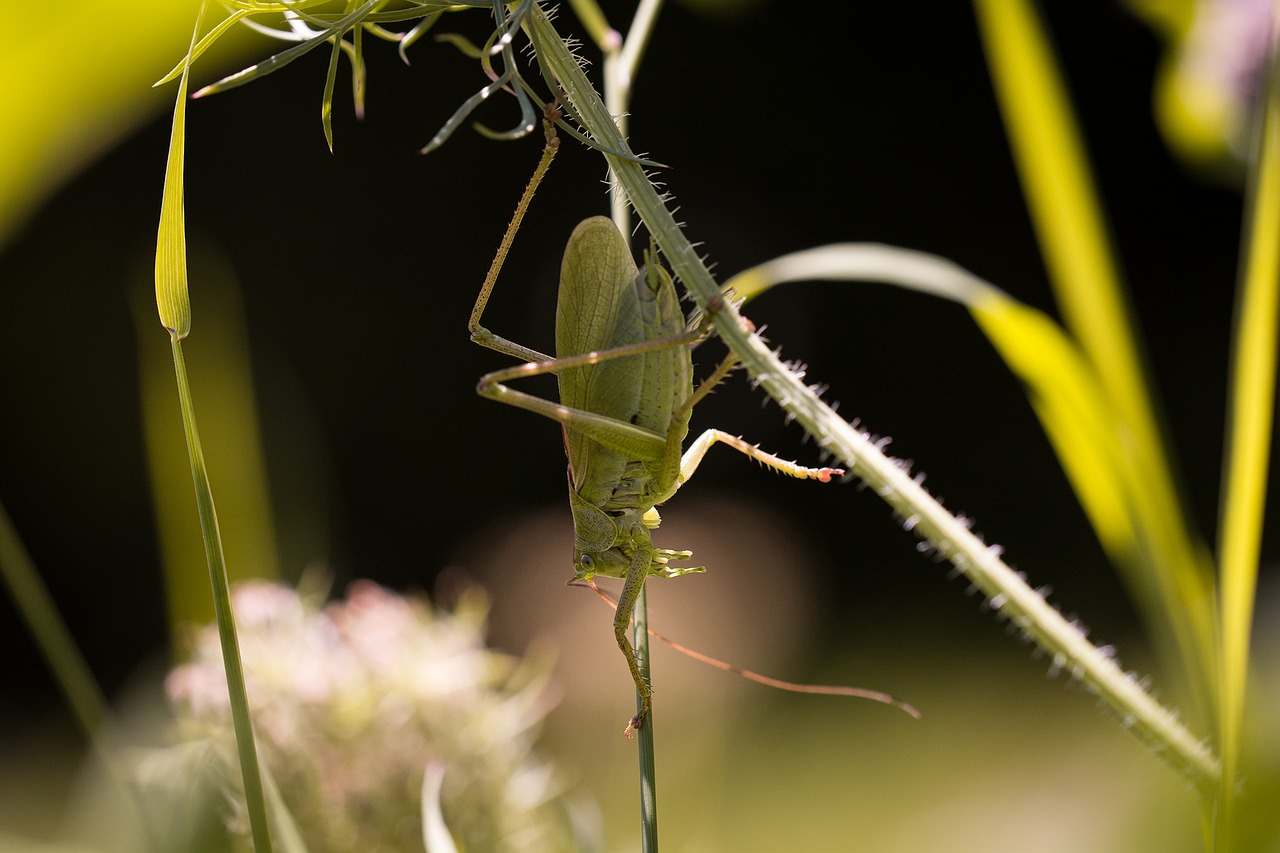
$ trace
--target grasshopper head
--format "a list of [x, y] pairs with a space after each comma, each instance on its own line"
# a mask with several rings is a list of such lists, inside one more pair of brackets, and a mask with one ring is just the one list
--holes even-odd
[[632, 560], [625, 555], [619, 546], [600, 551], [583, 549], [575, 547], [574, 554], [574, 567], [577, 580], [589, 581], [596, 575], [607, 577], [624, 578], [627, 574]]
[[[633, 559], [627, 555], [622, 547], [614, 547], [603, 551], [592, 551], [575, 548], [574, 557], [574, 565], [577, 580], [589, 581], [596, 575], [622, 578], [628, 575]], [[665, 577], [676, 577], [683, 574], [701, 572], [705, 571], [705, 567], [681, 567], [669, 565], [669, 560], [688, 560], [692, 552], [658, 548], [653, 550], [648, 573]]]

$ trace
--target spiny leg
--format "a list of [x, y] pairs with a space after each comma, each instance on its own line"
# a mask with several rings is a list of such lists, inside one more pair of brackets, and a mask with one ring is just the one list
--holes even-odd
[[555, 130], [555, 122], [562, 116], [558, 105], [554, 102], [547, 106], [543, 122], [546, 142], [542, 156], [517, 206], [477, 297], [468, 325], [471, 340], [483, 346], [532, 362], [547, 361], [546, 356], [494, 334], [480, 325], [480, 320], [512, 243], [532, 199], [549, 168], [559, 148], [559, 140]]
[[[725, 444], [779, 472], [800, 479], [815, 479], [821, 482], [829, 482], [833, 476], [839, 476], [845, 473], [844, 469], [826, 467], [818, 468], [806, 467], [764, 451], [740, 438], [716, 429], [708, 429], [680, 456], [680, 447], [674, 434], [668, 436], [666, 451], [673, 464], [675, 459], [679, 457], [679, 469], [674, 488], [663, 498], [662, 503], [691, 477], [710, 447], [717, 442]], [[716, 368], [698, 387], [678, 411], [687, 411], [713, 391], [736, 367], [739, 361], [733, 353], [729, 353]]]
[[779, 472], [798, 479], [815, 479], [821, 482], [829, 482], [833, 476], [839, 476], [845, 473], [843, 469], [823, 467], [819, 468], [806, 467], [764, 451], [741, 438], [717, 429], [709, 429], [700, 435], [684, 454], [682, 458], [678, 485], [681, 485], [690, 478], [711, 446], [716, 443], [721, 443], [731, 447], [763, 464]]
[[629, 739], [633, 731], [642, 727], [651, 709], [651, 687], [642, 675], [634, 649], [627, 635], [638, 596], [650, 571], [654, 549], [645, 530], [628, 570], [615, 613], [614, 624], [615, 638], [627, 661], [637, 692], [641, 698], [641, 710], [631, 718], [624, 732]]
[[683, 412], [689, 411], [698, 403], [711, 393], [720, 383], [724, 381], [739, 363], [739, 358], [730, 351], [713, 372], [702, 381], [687, 400], [683, 403], [678, 411]]

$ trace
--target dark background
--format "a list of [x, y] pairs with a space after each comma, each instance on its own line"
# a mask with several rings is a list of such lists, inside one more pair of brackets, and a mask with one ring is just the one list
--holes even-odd
[[[190, 104], [186, 188], [189, 239], [196, 250], [222, 255], [241, 285], [269, 463], [282, 493], [302, 482], [322, 524], [316, 535], [281, 539], [286, 573], [323, 560], [341, 584], [355, 576], [429, 590], [439, 569], [468, 563], [463, 545], [516, 508], [563, 505], [563, 459], [555, 426], [475, 397], [474, 380], [505, 360], [466, 342], [466, 315], [516, 199], [539, 154], [540, 138], [497, 144], [466, 129], [430, 157], [415, 153], [482, 79], [474, 65], [446, 46], [419, 42], [406, 69], [388, 45], [369, 41], [368, 117], [353, 119], [345, 63], [340, 71], [331, 156], [319, 127], [323, 50], [256, 84]], [[833, 241], [876, 240], [941, 254], [1047, 311], [1053, 307], [967, 4], [792, 4], [771, 2], [732, 22], [694, 15], [675, 3], [665, 10], [634, 94], [633, 147], [672, 166], [663, 176], [690, 231], [724, 276], [782, 253]], [[137, 338], [130, 300], [147, 293], [168, 136], [168, 115], [158, 118], [59, 192], [0, 253], [0, 495], [97, 674], [111, 692], [168, 642], [159, 563], [138, 410]], [[1068, 610], [1083, 615], [1101, 638], [1132, 637], [1134, 617], [1015, 383], [959, 307], [877, 286], [795, 285], [754, 305], [750, 315], [842, 405], [930, 476], [927, 482]], [[1161, 46], [1150, 30], [1117, 3], [1050, 3], [1043, 7], [1077, 107], [1197, 523], [1212, 532], [1221, 454], [1229, 328], [1240, 215], [1238, 191], [1198, 179], [1170, 156], [1152, 123], [1151, 90]], [[897, 621], [954, 637], [1004, 637], [942, 565], [921, 556], [876, 497], [847, 484], [842, 501], [788, 484], [719, 452], [701, 470], [705, 488], [750, 496], [789, 514], [833, 572], [819, 580], [827, 630]], [[520, 234], [485, 324], [505, 336], [548, 350], [559, 254], [576, 221], [607, 210], [600, 157], [567, 143]], [[6, 595], [0, 596], [1, 738], [66, 714], [44, 667]], [[813, 448], [740, 378], [698, 409], [694, 427], [721, 426], [791, 458], [813, 459]], [[499, 97], [480, 114], [494, 128], [516, 122], [515, 106]], [[195, 279], [193, 348], [198, 347], [202, 291]], [[198, 86], [229, 70], [196, 66]], [[559, 17], [562, 32], [576, 29], [567, 8]], [[298, 507], [276, 507], [282, 527]], [[157, 323], [141, 332], [165, 339]]]

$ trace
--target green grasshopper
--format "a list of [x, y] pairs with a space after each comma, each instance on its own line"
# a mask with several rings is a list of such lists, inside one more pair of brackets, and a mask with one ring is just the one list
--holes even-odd
[[[641, 699], [640, 711], [628, 723], [626, 734], [642, 726], [651, 708], [651, 693], [626, 634], [639, 593], [649, 575], [668, 577], [704, 571], [704, 567], [676, 567], [670, 562], [688, 560], [692, 552], [654, 547], [650, 533], [661, 523], [656, 507], [667, 501], [688, 480], [712, 444], [721, 442], [787, 475], [826, 482], [843, 470], [803, 467], [781, 459], [721, 430], [707, 430], [682, 454], [692, 409], [737, 365], [731, 354], [694, 390], [691, 345], [707, 335], [703, 327], [689, 328], [678, 302], [674, 282], [650, 249], [644, 272], [638, 270], [626, 241], [611, 220], [598, 216], [586, 219], [572, 231], [562, 260], [556, 318], [556, 356], [552, 358], [495, 335], [478, 325], [509, 244], [534, 188], [555, 150], [549, 133], [548, 152], [527, 189], [475, 305], [469, 326], [473, 342], [527, 361], [522, 365], [489, 373], [480, 379], [476, 390], [482, 396], [535, 412], [561, 423], [567, 457], [570, 506], [574, 518], [573, 582], [590, 582], [595, 575], [625, 579], [614, 619], [614, 633]], [[509, 380], [546, 373], [557, 374], [560, 403], [506, 387]]]

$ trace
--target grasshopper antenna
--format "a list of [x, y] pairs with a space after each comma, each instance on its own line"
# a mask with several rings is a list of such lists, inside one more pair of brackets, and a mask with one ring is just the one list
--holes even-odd
[[[662, 642], [680, 653], [711, 666], [772, 688], [797, 693], [848, 697], [866, 699], [895, 707], [916, 719], [921, 719], [922, 715], [914, 706], [885, 692], [850, 686], [803, 684], [778, 679], [736, 666], [696, 651], [673, 640], [649, 627], [649, 636]], [[589, 587], [612, 609], [616, 611], [617, 604], [607, 593], [600, 589], [594, 581], [573, 580], [567, 585]]]

